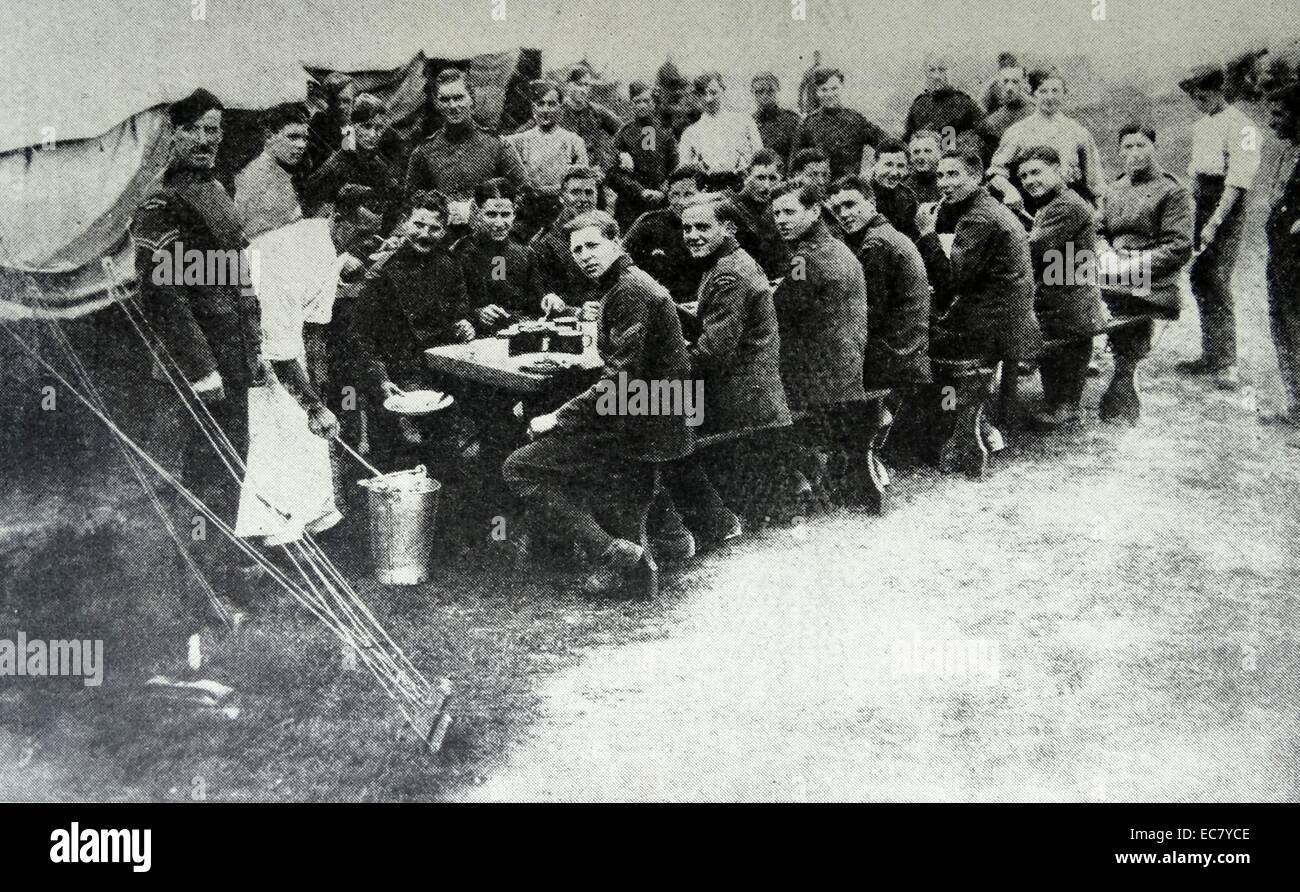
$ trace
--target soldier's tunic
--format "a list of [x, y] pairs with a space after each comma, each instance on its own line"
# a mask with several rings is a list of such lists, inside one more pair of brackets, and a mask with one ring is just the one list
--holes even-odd
[[608, 173], [608, 184], [616, 194], [615, 216], [624, 232], [644, 213], [656, 209], [641, 197], [644, 190], [662, 191], [668, 176], [678, 165], [678, 147], [676, 138], [670, 130], [652, 119], [644, 122], [633, 121], [621, 128], [614, 141], [615, 154], [625, 153], [632, 158], [632, 170], [626, 170], [616, 162]]
[[819, 148], [827, 154], [830, 161], [832, 178], [860, 172], [866, 147], [874, 149], [887, 137], [883, 130], [869, 121], [860, 113], [852, 109], [841, 107], [836, 109], [822, 108], [812, 113], [801, 123], [790, 160], [801, 150], [807, 148]]
[[1043, 357], [1040, 366], [1044, 395], [1048, 404], [1077, 406], [1082, 399], [1094, 335], [1105, 326], [1107, 315], [1097, 280], [1095, 260], [1096, 232], [1093, 209], [1069, 187], [1065, 186], [1045, 198], [1035, 217], [1030, 236], [1031, 255], [1035, 268], [1035, 311], [1045, 335], [1052, 339], [1065, 341]]
[[539, 310], [542, 293], [534, 256], [530, 251], [511, 237], [498, 242], [483, 233], [476, 233], [458, 242], [452, 249], [452, 253], [458, 260], [464, 275], [469, 307], [475, 309], [496, 305], [518, 316], [535, 316]]
[[[1113, 182], [1103, 197], [1097, 226], [1098, 234], [1120, 253], [1145, 252], [1149, 266], [1150, 282], [1148, 286], [1132, 291], [1130, 298], [1119, 301], [1107, 298], [1116, 314], [1150, 313], [1168, 319], [1178, 319], [1181, 303], [1179, 276], [1193, 254], [1193, 211], [1191, 194], [1185, 185], [1171, 174], [1153, 166], [1145, 172], [1123, 175]], [[1131, 328], [1131, 335], [1112, 336], [1112, 342], [1122, 342], [1140, 358], [1149, 352], [1153, 325]]]
[[903, 387], [932, 381], [929, 352], [930, 289], [921, 255], [915, 244], [890, 224], [883, 214], [877, 213], [860, 232], [846, 237], [846, 243], [856, 254], [863, 267], [869, 303], [868, 334], [864, 375], [866, 388]]
[[792, 156], [801, 120], [797, 112], [775, 106], [755, 111], [754, 118], [764, 147], [776, 152], [784, 161]]
[[600, 295], [591, 279], [585, 275], [574, 259], [570, 249], [570, 238], [563, 228], [571, 216], [563, 212], [556, 221], [546, 228], [536, 233], [529, 243], [528, 248], [533, 258], [542, 294], [557, 294], [571, 307], [579, 307], [587, 302], [599, 300]]
[[941, 308], [946, 307], [938, 327], [943, 336], [935, 342], [947, 354], [1021, 360], [1034, 359], [1041, 347], [1041, 333], [1033, 308], [1033, 273], [1027, 233], [1011, 211], [981, 186], [965, 199], [943, 207], [938, 224], [941, 232], [949, 220], [955, 220], [953, 244], [950, 257], [945, 257], [936, 233], [921, 237], [919, 248], [929, 259], [927, 263]]
[[[248, 268], [242, 252], [246, 246], [230, 196], [210, 172], [171, 169], [141, 204], [130, 227], [140, 283], [140, 302], [164, 368], [193, 385], [215, 373], [220, 375], [226, 398], [208, 405], [209, 412], [243, 460], [247, 454], [248, 389], [262, 380], [260, 355], [261, 335], [259, 305], [251, 287], [241, 288], [239, 271]], [[186, 411], [179, 414], [183, 428], [175, 439], [182, 453], [184, 484], [222, 519], [233, 525], [240, 483], [228, 470], [210, 441]], [[183, 261], [186, 255], [204, 258], [206, 268], [196, 284], [175, 277], [178, 252]], [[224, 274], [208, 282], [208, 257], [224, 263]], [[195, 556], [201, 563], [216, 562], [218, 549], [197, 549]]]
[[451, 198], [471, 199], [475, 190], [485, 180], [496, 177], [506, 177], [517, 189], [525, 185], [525, 174], [518, 156], [498, 137], [470, 124], [455, 126], [448, 124], [426, 140], [413, 152], [409, 161], [404, 189], [407, 196], [418, 190], [434, 189]]

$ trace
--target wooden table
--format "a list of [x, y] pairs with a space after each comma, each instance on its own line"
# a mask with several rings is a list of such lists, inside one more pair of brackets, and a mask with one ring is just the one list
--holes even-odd
[[[591, 345], [581, 354], [547, 353], [532, 353], [509, 356], [508, 339], [493, 337], [477, 339], [469, 343], [436, 347], [426, 350], [426, 361], [433, 371], [443, 375], [521, 395], [536, 395], [545, 393], [556, 379], [562, 376], [595, 372], [602, 368], [603, 363], [595, 347], [595, 322], [583, 322], [583, 333], [590, 336]], [[543, 357], [549, 357], [564, 363], [564, 367], [548, 371], [531, 370], [523, 368]]]

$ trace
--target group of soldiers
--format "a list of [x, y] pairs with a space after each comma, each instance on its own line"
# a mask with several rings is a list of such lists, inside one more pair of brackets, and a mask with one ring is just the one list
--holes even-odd
[[[1222, 70], [1198, 70], [1182, 84], [1202, 112], [1193, 129], [1192, 188], [1156, 162], [1156, 131], [1139, 120], [1118, 133], [1121, 175], [1107, 182], [1092, 134], [1060, 110], [1068, 84], [1056, 70], [1030, 72], [1006, 54], [980, 103], [949, 83], [946, 60], [933, 58], [898, 139], [842, 103], [843, 72], [821, 68], [809, 84], [818, 107], [805, 117], [781, 107], [775, 75], [754, 78], [755, 114], [730, 111], [722, 74], [702, 74], [688, 103], [678, 85], [630, 86], [631, 121], [591, 101], [592, 72], [579, 66], [561, 83], [541, 79], [529, 84], [532, 118], [514, 133], [495, 134], [474, 120], [475, 95], [462, 69], [440, 71], [429, 86], [440, 126], [411, 151], [402, 173], [388, 150], [381, 103], [340, 76], [325, 82], [328, 109], [311, 118], [300, 105], [268, 110], [264, 151], [238, 177], [234, 200], [213, 175], [223, 125], [221, 100], [202, 89], [171, 107], [172, 161], [133, 221], [142, 300], [158, 342], [237, 449], [244, 448], [248, 391], [275, 378], [295, 396], [316, 436], [369, 441], [372, 453], [392, 459], [423, 449], [440, 469], [497, 451], [480, 448], [498, 421], [467, 416], [416, 421], [381, 410], [385, 398], [413, 388], [456, 388], [429, 371], [426, 349], [490, 336], [515, 320], [589, 312], [597, 321], [596, 345], [604, 364], [597, 383], [555, 406], [528, 405], [527, 433], [492, 470], [528, 508], [527, 530], [563, 531], [591, 560], [583, 590], [597, 596], [646, 589], [664, 558], [687, 555], [741, 536], [741, 520], [715, 485], [716, 459], [696, 445], [755, 432], [781, 443], [781, 473], [795, 495], [828, 488], [852, 503], [866, 492], [865, 432], [905, 401], [926, 406], [936, 358], [1002, 363], [1004, 398], [1012, 400], [1018, 371], [1037, 364], [1046, 400], [1030, 420], [1045, 431], [1078, 420], [1096, 336], [1109, 331], [1119, 381], [1150, 351], [1155, 320], [1178, 318], [1180, 274], [1190, 261], [1204, 353], [1180, 368], [1232, 389], [1237, 380], [1231, 276], [1261, 149], [1249, 118], [1225, 99]], [[147, 270], [173, 247], [223, 251], [306, 216], [328, 217], [342, 268], [332, 321], [305, 324], [302, 360], [264, 362], [257, 298], [236, 284], [157, 284]], [[1300, 174], [1278, 170], [1279, 190], [1268, 225], [1270, 306], [1280, 368], [1291, 404], [1269, 420], [1300, 426]], [[704, 424], [694, 429], [680, 414], [612, 415], [598, 408], [618, 380], [704, 382]], [[222, 514], [233, 504], [228, 472], [197, 432], [186, 445], [185, 478]], [[1273, 130], [1289, 144], [1300, 143], [1300, 86], [1270, 93]], [[1136, 421], [1136, 404], [1113, 387], [1100, 406], [1103, 419]], [[1001, 449], [1004, 413], [982, 423], [980, 449]], [[339, 397], [355, 381], [369, 397], [365, 423]], [[658, 543], [657, 551], [642, 534], [648, 510]], [[1139, 320], [1108, 330], [1111, 314]]]

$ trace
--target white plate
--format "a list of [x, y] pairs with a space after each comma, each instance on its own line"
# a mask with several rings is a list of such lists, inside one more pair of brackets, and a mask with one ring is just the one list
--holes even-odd
[[450, 395], [432, 390], [414, 390], [389, 396], [384, 402], [385, 409], [398, 414], [407, 415], [425, 415], [440, 411], [452, 405], [455, 400]]

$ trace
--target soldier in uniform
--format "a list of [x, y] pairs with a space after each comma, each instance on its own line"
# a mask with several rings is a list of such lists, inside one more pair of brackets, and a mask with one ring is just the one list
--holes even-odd
[[795, 111], [781, 107], [778, 102], [780, 83], [776, 75], [768, 71], [754, 76], [751, 86], [757, 108], [754, 117], [764, 147], [775, 152], [784, 161], [791, 157], [801, 119]]
[[623, 232], [644, 213], [662, 206], [665, 196], [663, 189], [668, 176], [678, 165], [678, 149], [675, 134], [657, 121], [652, 90], [642, 82], [633, 82], [629, 87], [629, 96], [634, 109], [634, 120], [623, 126], [615, 138], [614, 148], [619, 160], [608, 172], [608, 184], [617, 196], [615, 216]]
[[[179, 437], [183, 484], [224, 522], [234, 526], [240, 479], [226, 464], [232, 456], [221, 453], [220, 434], [226, 438], [241, 464], [247, 456], [248, 390], [268, 378], [260, 358], [260, 308], [251, 288], [241, 287], [245, 242], [231, 197], [213, 175], [222, 133], [222, 102], [210, 92], [200, 89], [168, 108], [172, 126], [171, 155], [161, 183], [148, 194], [137, 211], [131, 227], [140, 282], [140, 303], [154, 339], [160, 365], [183, 388], [199, 400], [220, 433], [195, 421], [188, 411], [180, 413], [184, 428]], [[219, 593], [242, 599], [241, 580], [233, 550], [214, 529], [191, 554]], [[222, 257], [237, 264], [217, 281], [192, 284], [176, 280], [174, 256]]]
[[627, 232], [624, 242], [625, 249], [636, 265], [668, 289], [676, 302], [681, 303], [693, 301], [703, 272], [702, 266], [687, 249], [682, 232], [681, 213], [686, 204], [705, 191], [706, 173], [696, 165], [684, 164], [670, 175], [667, 186], [668, 208], [645, 213]]
[[622, 249], [616, 221], [604, 211], [590, 211], [567, 223], [573, 254], [601, 297], [596, 346], [604, 363], [600, 381], [553, 412], [532, 418], [528, 430], [535, 441], [511, 454], [502, 472], [507, 484], [535, 510], [542, 509], [586, 546], [597, 562], [582, 588], [587, 595], [606, 596], [621, 593], [654, 594], [658, 568], [651, 553], [640, 541], [640, 520], [654, 492], [655, 464], [684, 457], [692, 451], [694, 438], [683, 414], [637, 414], [608, 411], [608, 395], [617, 391], [619, 381], [688, 382], [690, 361], [676, 308], [666, 290], [634, 265]]
[[1065, 342], [1040, 360], [1040, 373], [1046, 406], [1033, 416], [1037, 428], [1050, 431], [1079, 418], [1094, 335], [1105, 327], [1107, 315], [1095, 274], [1096, 229], [1093, 208], [1065, 183], [1060, 157], [1054, 148], [1043, 146], [1028, 149], [1018, 163], [1017, 174], [1028, 195], [1039, 205], [1030, 232], [1031, 257], [1035, 268], [1035, 310], [1046, 337]]
[[848, 496], [855, 496], [868, 471], [861, 407], [866, 400], [863, 378], [868, 332], [869, 303], [863, 269], [851, 250], [832, 234], [823, 217], [826, 212], [819, 188], [798, 179], [780, 185], [774, 194], [773, 211], [776, 226], [792, 250], [792, 261], [774, 296], [778, 321], [782, 379], [791, 411], [806, 414], [799, 424], [800, 470], [811, 484], [829, 479], [830, 487], [843, 486]]
[[470, 233], [468, 213], [474, 190], [485, 180], [495, 177], [506, 177], [518, 188], [525, 188], [525, 172], [517, 154], [500, 138], [481, 129], [472, 118], [474, 99], [464, 73], [455, 69], [446, 69], [437, 76], [434, 87], [438, 108], [444, 120], [443, 126], [414, 150], [409, 160], [404, 190], [408, 198], [417, 191], [434, 190], [442, 193], [452, 202], [448, 228], [453, 239]]
[[[1184, 184], [1155, 164], [1155, 131], [1146, 125], [1132, 124], [1120, 130], [1120, 159], [1126, 170], [1103, 196], [1098, 223], [1098, 244], [1103, 285], [1117, 279], [1129, 283], [1123, 288], [1124, 296], [1107, 300], [1116, 315], [1148, 315], [1171, 320], [1178, 319], [1181, 304], [1178, 276], [1192, 256], [1193, 232], [1192, 196]], [[1114, 379], [1099, 408], [1102, 419], [1136, 422], [1139, 410], [1132, 382], [1137, 364], [1150, 352], [1155, 323], [1151, 320], [1113, 332], [1110, 339], [1115, 359]], [[1106, 258], [1113, 253], [1116, 260]]]
[[930, 290], [922, 257], [914, 242], [892, 225], [877, 205], [873, 184], [857, 174], [838, 179], [831, 187], [827, 203], [836, 215], [845, 234], [845, 244], [855, 253], [863, 267], [869, 302], [865, 371], [865, 383], [868, 388], [909, 388], [932, 381], [929, 352]]
[[589, 167], [570, 168], [563, 178], [560, 193], [561, 211], [559, 216], [551, 225], [535, 234], [529, 243], [529, 251], [533, 256], [543, 295], [541, 308], [547, 315], [564, 312], [567, 308], [579, 308], [585, 303], [600, 299], [591, 278], [584, 274], [572, 256], [565, 227], [570, 220], [583, 213], [596, 209], [600, 187], [600, 174]]
[[[1277, 135], [1289, 143], [1279, 165], [1277, 180], [1278, 192], [1272, 205], [1266, 228], [1269, 249], [1267, 273], [1270, 319], [1274, 344], [1288, 404], [1282, 411], [1261, 416], [1261, 420], [1300, 428], [1300, 166], [1297, 162], [1297, 148], [1300, 144], [1300, 83], [1292, 83], [1270, 93], [1271, 126]], [[1300, 446], [1299, 439], [1292, 444]]]

